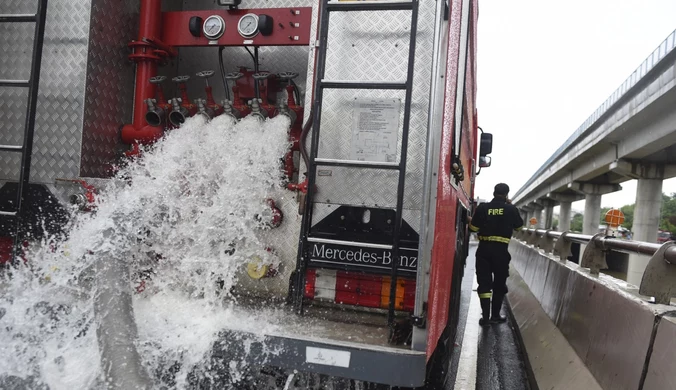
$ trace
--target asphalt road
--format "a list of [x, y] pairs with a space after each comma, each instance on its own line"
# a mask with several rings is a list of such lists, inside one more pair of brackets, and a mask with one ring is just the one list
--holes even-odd
[[[470, 300], [476, 300], [474, 310], [477, 310], [478, 298], [473, 288], [473, 283], [475, 279], [475, 254], [477, 247], [474, 243], [470, 249], [462, 285], [460, 315], [449, 380], [448, 390], [456, 389], [456, 381], [460, 382], [463, 378], [457, 378], [459, 365], [467, 363], [466, 358], [476, 359], [476, 390], [530, 390], [524, 356], [519, 344], [516, 331], [512, 326], [512, 318], [506, 323], [482, 328], [475, 322], [468, 323], [467, 319], [470, 306]], [[466, 345], [470, 343], [463, 343], [466, 327], [476, 327], [470, 330], [470, 334], [478, 328], [478, 345]], [[463, 349], [468, 349], [463, 356], [463, 362], [459, 361]], [[509, 313], [503, 305], [503, 315], [509, 316]]]

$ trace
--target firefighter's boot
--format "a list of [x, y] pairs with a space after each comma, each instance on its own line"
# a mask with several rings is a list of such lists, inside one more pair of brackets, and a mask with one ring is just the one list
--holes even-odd
[[489, 319], [490, 313], [491, 299], [489, 298], [480, 298], [480, 302], [482, 311], [482, 317], [479, 321], [480, 326], [488, 326], [490, 325], [490, 321]]
[[492, 313], [491, 317], [490, 322], [495, 323], [502, 323], [506, 322], [506, 317], [502, 317], [500, 314], [503, 301], [504, 298], [504, 294], [494, 294], [492, 300]]

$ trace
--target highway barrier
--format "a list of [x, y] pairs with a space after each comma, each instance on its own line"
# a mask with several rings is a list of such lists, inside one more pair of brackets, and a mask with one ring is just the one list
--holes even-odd
[[[521, 336], [533, 375], [540, 388], [547, 389], [659, 389], [676, 388], [676, 321], [672, 316], [676, 310], [669, 302], [672, 296], [673, 276], [676, 271], [676, 246], [672, 243], [661, 245], [619, 240], [605, 235], [588, 236], [539, 230], [529, 230], [517, 235], [510, 245], [512, 257], [512, 274], [508, 282], [510, 306], [521, 332]], [[598, 272], [606, 267], [605, 258], [612, 251], [639, 253], [652, 256], [640, 288]], [[573, 241], [585, 244], [586, 248], [579, 265], [567, 261]]]

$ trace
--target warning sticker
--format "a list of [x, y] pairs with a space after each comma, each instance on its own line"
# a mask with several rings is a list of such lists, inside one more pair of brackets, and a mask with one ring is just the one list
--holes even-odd
[[351, 352], [329, 349], [312, 347], [306, 346], [306, 362], [311, 363], [325, 365], [348, 368], [350, 367]]
[[354, 101], [352, 134], [351, 155], [352, 160], [376, 162], [396, 162], [401, 100], [397, 99], [375, 100], [368, 99]]

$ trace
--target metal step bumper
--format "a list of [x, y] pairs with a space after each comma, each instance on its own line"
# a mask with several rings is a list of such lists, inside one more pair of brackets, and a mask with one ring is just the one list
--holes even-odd
[[255, 366], [272, 366], [287, 370], [303, 372], [312, 372], [331, 376], [404, 387], [420, 387], [425, 383], [426, 361], [426, 352], [414, 351], [400, 348], [376, 346], [330, 340], [316, 339], [282, 335], [262, 335], [235, 330], [226, 330], [221, 332], [219, 339], [214, 348], [213, 359], [222, 360], [226, 368], [229, 361], [236, 361]]

